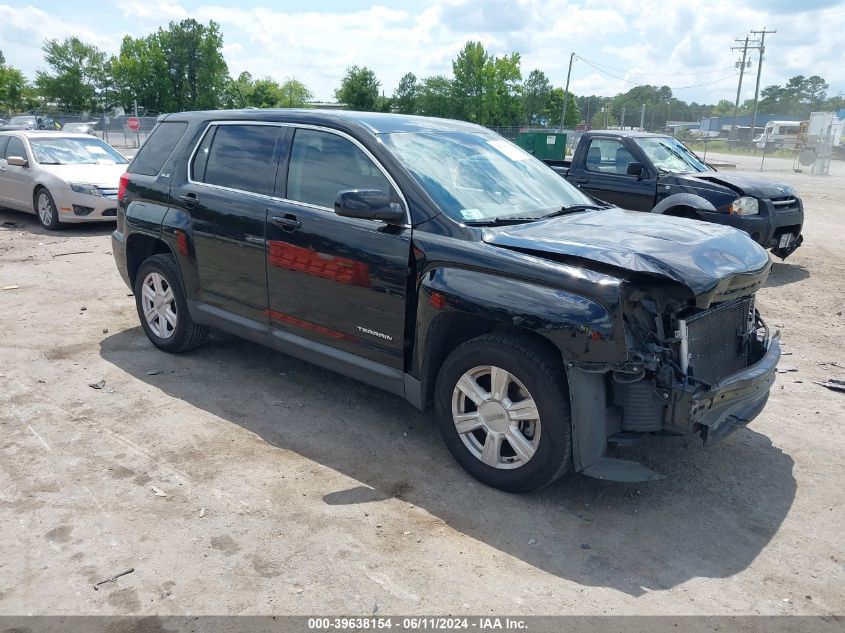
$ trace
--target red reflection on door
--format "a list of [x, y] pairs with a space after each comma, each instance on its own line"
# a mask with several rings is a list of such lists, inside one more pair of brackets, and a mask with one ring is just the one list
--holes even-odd
[[368, 264], [351, 259], [329, 255], [283, 242], [268, 240], [269, 252], [268, 258], [271, 265], [351, 285], [370, 287], [369, 269]]

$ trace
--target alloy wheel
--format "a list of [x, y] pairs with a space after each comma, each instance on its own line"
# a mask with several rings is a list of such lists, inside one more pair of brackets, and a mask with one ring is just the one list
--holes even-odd
[[144, 279], [142, 287], [142, 294], [141, 298], [144, 316], [152, 332], [161, 339], [167, 339], [171, 337], [176, 329], [178, 321], [175, 296], [166, 278], [158, 272], [150, 272]]
[[39, 218], [44, 226], [48, 226], [52, 223], [53, 217], [53, 206], [47, 193], [43, 191], [38, 195], [37, 203], [37, 207]]
[[541, 423], [536, 403], [527, 388], [514, 375], [499, 367], [486, 365], [475, 367], [464, 373], [458, 381], [453, 391], [451, 408], [454, 424], [460, 438], [472, 455], [487, 465], [499, 469], [514, 469], [522, 466], [534, 456], [540, 442]]

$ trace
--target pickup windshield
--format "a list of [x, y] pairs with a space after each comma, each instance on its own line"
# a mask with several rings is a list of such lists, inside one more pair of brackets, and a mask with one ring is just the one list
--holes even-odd
[[485, 223], [508, 217], [526, 220], [537, 219], [566, 207], [581, 205], [593, 205], [595, 202], [559, 176], [540, 161], [500, 136], [491, 133], [443, 132], [402, 132], [383, 134], [381, 138], [447, 216], [459, 222]]
[[712, 170], [704, 163], [688, 148], [684, 144], [672, 137], [634, 137], [633, 139], [657, 168], [663, 171], [672, 172], [706, 172]]

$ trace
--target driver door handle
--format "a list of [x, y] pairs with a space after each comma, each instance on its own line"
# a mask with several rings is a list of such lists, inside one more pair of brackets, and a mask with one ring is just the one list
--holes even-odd
[[287, 214], [284, 216], [271, 216], [271, 222], [276, 225], [279, 226], [284, 230], [289, 232], [297, 230], [301, 227], [301, 222], [297, 220], [295, 216], [291, 214]]
[[583, 178], [576, 178], [575, 182], [581, 184], [589, 183], [590, 181], [590, 179], [589, 178], [585, 178], [581, 177]]
[[198, 198], [197, 198], [196, 194], [192, 193], [187, 194], [179, 195], [179, 199], [183, 201], [188, 208], [192, 208], [196, 206], [199, 202]]

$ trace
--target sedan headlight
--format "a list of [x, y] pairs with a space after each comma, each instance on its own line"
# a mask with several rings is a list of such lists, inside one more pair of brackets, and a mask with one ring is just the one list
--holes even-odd
[[731, 204], [728, 209], [729, 213], [740, 215], [754, 215], [759, 213], [758, 200], [752, 197], [740, 197]]
[[87, 195], [102, 197], [102, 193], [100, 189], [96, 185], [80, 183], [70, 183], [70, 187], [74, 192]]

